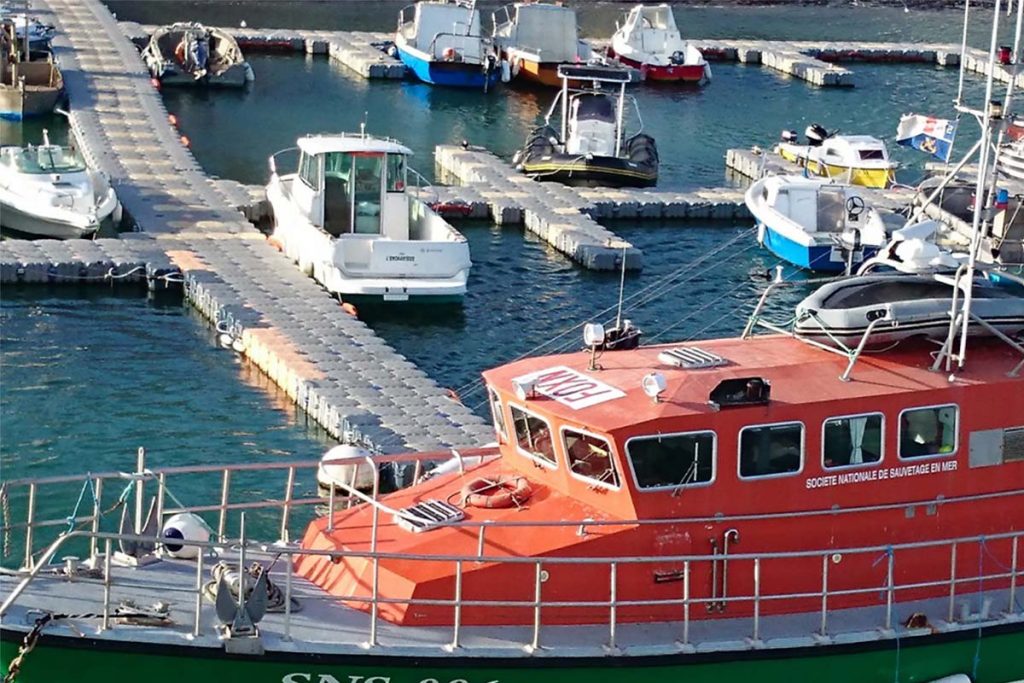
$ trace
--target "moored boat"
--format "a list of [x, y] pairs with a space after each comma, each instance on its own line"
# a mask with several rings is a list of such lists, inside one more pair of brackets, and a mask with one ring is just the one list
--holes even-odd
[[649, 81], [672, 81], [703, 84], [711, 80], [711, 70], [702, 53], [693, 45], [681, 37], [670, 5], [662, 4], [654, 6], [636, 5], [625, 16], [621, 23], [617, 23], [607, 54], [628, 66], [639, 69]]
[[803, 176], [767, 176], [752, 184], [745, 194], [745, 202], [755, 219], [758, 230], [757, 241], [781, 259], [807, 270], [827, 272], [852, 272], [854, 266], [874, 256], [887, 240], [887, 230], [881, 214], [867, 204], [861, 191], [856, 187]]
[[227, 87], [242, 87], [254, 80], [253, 70], [245, 60], [236, 40], [223, 29], [205, 26], [195, 22], [181, 22], [157, 28], [142, 52], [142, 58], [153, 77], [166, 85], [203, 85]]
[[121, 218], [121, 207], [114, 190], [103, 173], [88, 168], [77, 149], [50, 144], [45, 131], [43, 145], [23, 147], [0, 147], [0, 227], [30, 236], [65, 239], [86, 237], [96, 233], [104, 224], [115, 228]]
[[[32, 683], [74, 667], [83, 681], [106, 680], [126, 666], [148, 670], [153, 683], [178, 680], [369, 681], [496, 681], [743, 680], [756, 670], [759, 681], [938, 680], [951, 675], [995, 683], [1024, 676], [1019, 650], [1024, 618], [1016, 591], [1024, 574], [1024, 379], [1018, 374], [1022, 353], [998, 338], [972, 340], [970, 362], [957, 370], [955, 382], [927, 368], [935, 347], [910, 340], [868, 358], [852, 358], [790, 335], [755, 336], [600, 352], [602, 329], [590, 328], [585, 341], [595, 350], [519, 360], [484, 372], [499, 455], [471, 464], [456, 453], [455, 467], [383, 496], [377, 475], [360, 485], [332, 475], [328, 485], [348, 495], [307, 501], [294, 493], [312, 484], [316, 461], [149, 469], [141, 457], [135, 473], [97, 473], [5, 482], [12, 506], [5, 530], [25, 532], [23, 569], [2, 576], [3, 662]], [[376, 456], [354, 451], [352, 466], [438, 461], [447, 453]], [[49, 519], [26, 505], [26, 490], [51, 504], [62, 489], [76, 511]], [[134, 492], [136, 514], [123, 513], [119, 531], [108, 531], [97, 511]], [[289, 529], [303, 504], [327, 507], [294, 543]], [[209, 500], [179, 503], [200, 476], [220, 482]], [[285, 487], [274, 499], [253, 500], [247, 482]], [[265, 520], [260, 535], [239, 511]], [[96, 498], [82, 511], [79, 488]]]
[[850, 184], [874, 188], [888, 188], [895, 183], [895, 171], [898, 165], [890, 159], [884, 142], [874, 137], [865, 135], [843, 135], [836, 132], [830, 133], [818, 124], [811, 124], [805, 131], [807, 145], [801, 145], [796, 142], [796, 134], [792, 131], [784, 131], [781, 142], [775, 146], [775, 152], [787, 160], [806, 168], [810, 173]]
[[[895, 273], [859, 276], [825, 284], [797, 306], [794, 332], [799, 335], [825, 342], [836, 340], [855, 343], [864, 337], [870, 328], [870, 343], [887, 344], [913, 337], [944, 339], [947, 333], [954, 297], [964, 297], [965, 287], [962, 282], [955, 288], [951, 276]], [[993, 329], [1010, 336], [1019, 336], [1024, 329], [1024, 297], [1010, 288], [977, 277], [972, 289], [972, 310], [989, 325], [972, 327], [974, 334], [994, 334]]]
[[[305, 271], [331, 292], [347, 300], [360, 296], [385, 301], [459, 301], [464, 294], [471, 264], [468, 244], [462, 236], [419, 198], [409, 193], [407, 159], [413, 152], [395, 141], [364, 135], [312, 135], [298, 139], [297, 148], [276, 153], [270, 160], [271, 177], [266, 190], [273, 213], [273, 240]], [[277, 171], [277, 158], [284, 153], [298, 151], [296, 171], [282, 174]]]
[[[634, 99], [625, 93], [626, 85], [632, 81], [631, 71], [622, 68], [593, 65], [560, 65], [557, 71], [564, 85], [547, 112], [544, 125], [531, 132], [522, 149], [513, 157], [513, 165], [531, 177], [562, 182], [569, 185], [650, 187], [657, 183], [659, 160], [655, 139], [642, 132], [642, 121]], [[626, 135], [625, 118], [627, 100], [640, 124], [640, 130]], [[602, 89], [601, 84], [618, 86], [616, 96]], [[570, 89], [570, 81], [592, 85]], [[552, 121], [558, 111], [559, 129], [555, 128]]]
[[422, 0], [401, 10], [395, 40], [395, 46], [400, 59], [418, 80], [432, 85], [489, 90], [497, 83], [501, 75], [501, 68], [493, 44], [481, 32], [480, 12], [476, 9], [475, 0]]
[[552, 87], [561, 87], [562, 83], [557, 71], [559, 64], [589, 62], [594, 54], [592, 48], [579, 38], [575, 9], [561, 5], [538, 2], [518, 2], [501, 8], [493, 14], [493, 40], [503, 62], [509, 65], [511, 80], [524, 81]]
[[6, 20], [0, 24], [0, 118], [18, 120], [46, 115], [52, 113], [63, 94], [63, 77], [49, 52], [29, 52], [27, 56], [15, 40], [15, 26]]

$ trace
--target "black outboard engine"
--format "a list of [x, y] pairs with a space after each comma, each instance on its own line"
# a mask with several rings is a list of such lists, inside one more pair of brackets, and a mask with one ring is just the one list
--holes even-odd
[[809, 145], [812, 146], [820, 146], [825, 140], [831, 136], [826, 129], [819, 124], [815, 123], [811, 123], [805, 130], [805, 136]]
[[621, 325], [617, 325], [605, 331], [605, 337], [603, 342], [597, 348], [598, 351], [610, 351], [631, 350], [639, 347], [641, 342], [642, 332], [638, 327], [633, 326], [630, 320], [623, 320]]
[[673, 65], [681, 65], [685, 64], [685, 52], [677, 50], [672, 53], [670, 57], [670, 60]]
[[782, 130], [780, 137], [781, 142], [786, 143], [796, 143], [798, 138], [798, 133], [794, 130]]

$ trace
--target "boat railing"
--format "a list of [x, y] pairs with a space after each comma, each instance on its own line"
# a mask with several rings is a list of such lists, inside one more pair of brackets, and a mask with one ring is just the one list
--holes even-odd
[[278, 158], [286, 154], [291, 154], [296, 152], [300, 149], [295, 146], [280, 150], [271, 155], [268, 159], [268, 166], [272, 176], [279, 175], [278, 167]]
[[[274, 562], [286, 558], [274, 581], [283, 581], [284, 607], [279, 636], [292, 639], [295, 563], [302, 558], [325, 557], [336, 563], [360, 560], [371, 563], [372, 578], [365, 590], [342, 595], [324, 593], [321, 599], [370, 612], [364, 646], [377, 647], [382, 608], [392, 605], [451, 608], [449, 648], [465, 647], [463, 611], [470, 608], [530, 610], [521, 645], [530, 653], [544, 647], [545, 614], [557, 609], [581, 608], [605, 615], [595, 623], [608, 629], [588, 631], [609, 654], [618, 655], [618, 631], [630, 620], [623, 610], [670, 608], [676, 616], [666, 623], [674, 628], [668, 643], [692, 652], [696, 644], [690, 626], [718, 614], [743, 632], [731, 634], [729, 640], [745, 637], [748, 649], [765, 647], [765, 619], [796, 603], [817, 606], [803, 613], [817, 614], [805, 635], [820, 644], [849, 631], [830, 620], [846, 601], [877, 594], [875, 624], [859, 623], [858, 631], [877, 629], [872, 638], [896, 638], [944, 630], [975, 628], [1020, 620], [1022, 611], [1017, 598], [1018, 583], [1024, 575], [1020, 559], [1022, 531], [897, 544], [782, 552], [620, 557], [539, 557], [402, 553], [308, 549], [289, 544], [259, 544], [247, 540], [242, 519], [239, 538], [225, 552], [224, 543], [185, 541], [181, 544], [201, 548], [195, 563], [195, 581], [185, 581], [179, 590], [161, 583], [161, 590], [186, 594], [192, 603], [191, 631], [194, 638], [213, 632], [204, 626], [204, 571], [217, 556], [237, 560], [240, 575], [247, 570], [246, 558]], [[111, 629], [113, 584], [120, 592], [146, 584], [134, 573], [115, 581], [114, 543], [152, 540], [145, 536], [78, 530], [61, 535], [47, 547], [36, 566], [19, 574], [17, 582], [0, 605], [1, 618], [17, 603], [28, 587], [45, 575], [103, 586], [100, 631]], [[386, 596], [379, 587], [382, 562], [426, 563], [434, 572], [441, 563], [451, 564], [452, 597], [423, 599]], [[464, 595], [464, 577], [483, 563], [525, 567], [532, 578], [524, 584], [523, 599], [481, 599]], [[654, 599], [621, 598], [622, 575], [641, 566], [678, 566], [672, 578], [681, 585], [675, 597]], [[595, 583], [593, 595], [573, 600], [545, 597], [545, 585], [554, 567], [605, 568], [608, 582]], [[948, 573], [939, 578], [902, 580], [899, 560], [921, 551], [948, 558]], [[103, 551], [83, 572], [72, 557], [62, 565], [50, 564], [65, 545], [80, 539], [102, 545]], [[807, 575], [807, 584], [780, 590], [765, 579], [799, 562], [813, 562], [821, 570]], [[842, 570], [843, 560], [864, 555], [883, 568], [885, 578], [880, 585], [874, 573], [855, 583]], [[923, 595], [929, 595], [931, 615], [915, 613], [904, 623], [896, 608]], [[697, 573], [716, 577], [710, 593], [691, 579]], [[741, 578], [750, 591], [729, 591], [728, 574]], [[977, 571], [965, 571], [963, 559], [978, 554]], [[693, 610], [703, 608], [709, 615], [695, 620]], [[964, 600], [967, 595], [977, 599], [977, 612]], [[301, 593], [304, 600], [319, 599], [307, 589]], [[244, 596], [238, 595], [239, 610], [244, 608]]]
[[470, 34], [468, 26], [466, 33], [444, 32], [439, 32], [433, 35], [427, 50], [423, 50], [436, 59], [440, 57], [437, 51], [437, 43], [440, 38], [446, 37], [452, 37], [458, 39], [477, 39], [480, 43], [480, 54], [476, 55], [461, 55], [462, 62], [467, 64], [483, 66], [488, 56], [488, 48], [491, 47], [489, 39], [479, 34]]
[[[92, 534], [87, 557], [95, 559], [100, 551], [96, 541], [105, 521], [116, 512], [129, 517], [136, 532], [145, 529], [150, 543], [161, 543], [163, 520], [183, 511], [199, 515], [215, 540], [225, 542], [232, 520], [242, 513], [257, 513], [265, 535], [276, 534], [275, 543], [289, 543], [297, 515], [305, 515], [298, 523], [304, 524], [318, 514], [326, 517], [326, 531], [332, 532], [337, 516], [356, 504], [373, 507], [371, 540], [375, 540], [381, 512], [389, 522], [396, 515], [412, 520], [416, 514], [392, 509], [381, 493], [380, 472], [383, 465], [412, 467], [410, 481], [417, 482], [447, 473], [465, 473], [497, 454], [496, 446], [461, 450], [340, 457], [332, 459], [222, 465], [190, 465], [148, 469], [145, 450], [138, 449], [135, 472], [88, 473], [8, 480], [0, 483], [0, 503], [3, 558], [13, 557], [15, 545], [22, 546], [21, 570], [31, 571], [40, 565], [39, 555], [54, 536], [86, 530]], [[951, 506], [995, 499], [1013, 500], [1024, 497], [1024, 488], [970, 495], [820, 510], [637, 519], [568, 519], [524, 521], [460, 520], [455, 524], [475, 536], [479, 559], [488, 545], [489, 535], [502, 528], [529, 529], [574, 528], [580, 536], [601, 528], [644, 526], [672, 527], [681, 524], [720, 524], [767, 519], [790, 520], [823, 515], [859, 515], [869, 512], [901, 509], [910, 504]], [[347, 482], [334, 480], [323, 495], [309, 491], [321, 464], [336, 466], [349, 465]], [[176, 493], [204, 487], [220, 491], [215, 500], [196, 505], [183, 503]], [[360, 487], [360, 467], [373, 473], [372, 485]], [[76, 499], [75, 508], [68, 514], [57, 502]], [[272, 484], [283, 485], [277, 496], [267, 488]], [[212, 524], [201, 515], [212, 516]]]
[[424, 196], [427, 190], [434, 192], [430, 200], [435, 202], [438, 198], [437, 193], [432, 183], [426, 179], [423, 175], [411, 167], [407, 166], [407, 171], [414, 181], [413, 187], [414, 197], [421, 201], [425, 201]]

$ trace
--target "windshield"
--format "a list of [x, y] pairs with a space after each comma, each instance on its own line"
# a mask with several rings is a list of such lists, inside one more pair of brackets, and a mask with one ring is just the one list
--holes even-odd
[[79, 153], [73, 148], [50, 145], [13, 150], [8, 154], [16, 170], [23, 173], [39, 174], [66, 173], [84, 171], [86, 167], [83, 159]]
[[615, 118], [614, 105], [612, 99], [604, 95], [580, 95], [577, 99], [577, 107], [576, 114], [577, 120], [597, 120], [613, 122]]

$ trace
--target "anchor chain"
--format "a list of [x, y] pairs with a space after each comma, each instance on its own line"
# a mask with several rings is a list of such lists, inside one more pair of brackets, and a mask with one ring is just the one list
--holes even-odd
[[0, 487], [0, 509], [2, 509], [3, 525], [2, 553], [4, 558], [9, 557], [10, 555], [11, 534], [10, 529], [10, 509], [7, 484], [5, 481]]
[[62, 618], [58, 615], [50, 614], [46, 614], [36, 620], [32, 629], [27, 633], [19, 647], [18, 653], [11, 661], [6, 674], [3, 679], [3, 683], [13, 683], [16, 679], [19, 673], [25, 657], [35, 648], [43, 628], [51, 621], [56, 618]]
[[[74, 614], [46, 613], [35, 620], [33, 627], [24, 637], [17, 654], [11, 661], [2, 683], [13, 683], [15, 682], [27, 656], [36, 646], [44, 628], [52, 622], [62, 620], [103, 619], [103, 613], [82, 613]], [[132, 623], [132, 619], [140, 625], [171, 625], [166, 604], [158, 603], [151, 609], [140, 608], [132, 601], [126, 601], [108, 616], [122, 623]]]

